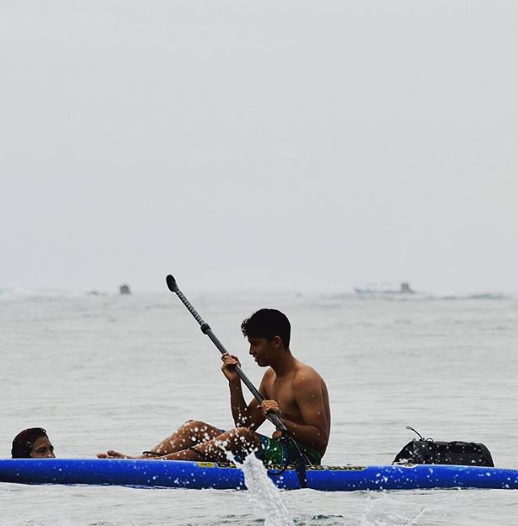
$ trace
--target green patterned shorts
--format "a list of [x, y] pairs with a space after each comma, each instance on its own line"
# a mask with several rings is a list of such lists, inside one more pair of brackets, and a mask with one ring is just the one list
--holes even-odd
[[[264, 464], [279, 465], [292, 464], [298, 459], [298, 453], [294, 445], [291, 441], [287, 442], [275, 439], [259, 434], [261, 445], [261, 450], [256, 453], [256, 457], [263, 461]], [[321, 465], [322, 455], [315, 449], [297, 442], [298, 449], [308, 458], [310, 465]]]

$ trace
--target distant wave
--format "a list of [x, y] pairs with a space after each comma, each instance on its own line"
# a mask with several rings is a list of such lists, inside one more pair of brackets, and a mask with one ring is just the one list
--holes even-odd
[[399, 301], [404, 300], [500, 300], [507, 300], [518, 299], [518, 293], [513, 293], [497, 291], [465, 292], [460, 292], [451, 290], [429, 291], [419, 291], [401, 292], [395, 288], [390, 289], [378, 288], [354, 288], [356, 298], [363, 299], [374, 299], [395, 300]]
[[432, 294], [430, 296], [431, 299], [453, 300], [510, 300], [518, 298], [518, 294], [495, 292], [466, 293], [448, 293], [445, 292]]
[[353, 300], [360, 301], [386, 301], [405, 302], [428, 301], [457, 301], [476, 300], [485, 301], [518, 300], [518, 293], [486, 292], [474, 293], [440, 292], [418, 292], [410, 294], [374, 292], [370, 293], [357, 293], [323, 294], [314, 299], [322, 306], [329, 306]]
[[42, 289], [22, 288], [4, 289], [0, 288], [0, 299], [34, 298], [43, 298], [76, 297], [80, 297], [91, 293], [83, 291], [74, 291], [63, 289]]
[[[250, 291], [235, 291], [222, 293], [214, 292], [198, 292], [194, 296], [200, 301], [209, 301], [215, 297], [227, 297], [229, 302], [242, 301], [251, 297], [258, 298], [270, 298], [289, 300], [308, 300], [328, 306], [339, 303], [357, 300], [421, 301], [426, 300], [518, 300], [518, 293], [489, 292], [461, 293], [449, 291], [427, 292], [417, 291], [411, 294], [399, 293], [387, 293], [381, 292], [357, 293], [353, 291], [335, 292], [295, 292], [281, 291], [277, 292], [271, 291], [266, 292]], [[0, 288], [0, 300], [23, 298], [68, 298], [90, 296], [119, 296], [118, 291], [109, 292], [98, 290], [73, 290], [53, 288]], [[154, 292], [144, 292], [138, 295], [162, 295], [162, 293]]]

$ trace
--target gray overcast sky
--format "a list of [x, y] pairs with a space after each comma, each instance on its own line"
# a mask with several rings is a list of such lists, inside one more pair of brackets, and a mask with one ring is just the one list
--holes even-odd
[[0, 288], [54, 287], [81, 290], [115, 290], [125, 281], [135, 290], [164, 290], [164, 275], [172, 271], [184, 289], [320, 290], [341, 292], [369, 282], [409, 280], [416, 289], [428, 291], [518, 291], [518, 67], [518, 2], [497, 0], [183, 1], [167, 0], [1, 0], [0, 5]]

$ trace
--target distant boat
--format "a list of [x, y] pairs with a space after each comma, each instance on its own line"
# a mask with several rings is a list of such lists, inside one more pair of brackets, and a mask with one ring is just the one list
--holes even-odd
[[124, 284], [119, 287], [120, 293], [122, 295], [127, 295], [131, 294], [130, 288], [129, 285], [125, 284]]
[[387, 295], [389, 296], [410, 295], [415, 294], [415, 291], [411, 289], [409, 282], [403, 282], [399, 284], [399, 287], [388, 284], [373, 285], [369, 285], [365, 287], [359, 288], [354, 288], [356, 294], [364, 296], [383, 296]]

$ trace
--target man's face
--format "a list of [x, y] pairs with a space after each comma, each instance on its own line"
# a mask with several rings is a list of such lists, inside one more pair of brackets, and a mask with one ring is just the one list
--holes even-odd
[[47, 436], [42, 436], [37, 439], [34, 443], [30, 454], [31, 458], [55, 458], [54, 452], [54, 448]]
[[250, 348], [249, 353], [260, 367], [264, 367], [269, 366], [278, 349], [277, 350], [276, 340], [280, 338], [276, 335], [271, 341], [265, 338], [249, 336], [248, 340], [250, 344]]

